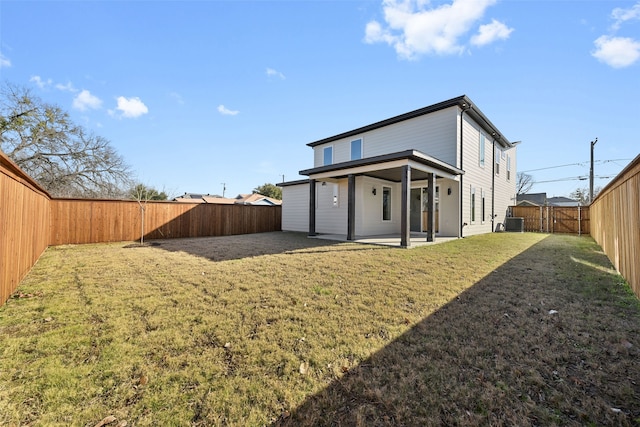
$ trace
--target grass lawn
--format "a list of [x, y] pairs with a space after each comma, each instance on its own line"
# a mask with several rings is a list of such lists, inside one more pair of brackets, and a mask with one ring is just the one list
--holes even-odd
[[127, 243], [52, 247], [47, 250], [10, 300], [0, 310], [0, 425], [157, 426], [408, 425], [640, 425], [640, 304], [590, 237], [510, 233], [489, 234], [411, 250], [322, 241], [294, 233], [267, 233], [258, 235], [157, 241], [145, 247]]

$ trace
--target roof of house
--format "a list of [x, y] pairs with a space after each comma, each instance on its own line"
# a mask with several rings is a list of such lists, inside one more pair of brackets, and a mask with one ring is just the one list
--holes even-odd
[[256, 193], [251, 194], [241, 194], [236, 197], [235, 203], [239, 204], [262, 205], [268, 205], [272, 206], [277, 205], [281, 205], [282, 201]]
[[523, 205], [542, 206], [547, 203], [547, 197], [546, 193], [529, 193], [525, 194], [517, 194], [517, 205]]
[[577, 200], [562, 196], [557, 196], [555, 197], [551, 197], [547, 199], [548, 204], [552, 206], [579, 206], [580, 202]]
[[457, 106], [467, 113], [471, 117], [490, 135], [504, 148], [509, 148], [513, 146], [511, 142], [499, 132], [496, 126], [492, 124], [488, 118], [478, 109], [466, 95], [463, 95], [458, 97], [393, 117], [365, 126], [339, 134], [309, 143], [306, 145], [313, 147], [370, 131], [404, 121], [451, 107]]

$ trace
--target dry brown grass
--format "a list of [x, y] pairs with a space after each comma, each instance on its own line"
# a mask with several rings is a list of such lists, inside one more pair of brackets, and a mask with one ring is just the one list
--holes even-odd
[[633, 425], [640, 422], [639, 354], [640, 306], [591, 239], [525, 234], [493, 234], [409, 250], [325, 242], [290, 233], [269, 233], [260, 235], [159, 241], [157, 247], [120, 244], [54, 247], [49, 248], [10, 301], [0, 309], [0, 425], [94, 425], [109, 414], [132, 425], [589, 425]]

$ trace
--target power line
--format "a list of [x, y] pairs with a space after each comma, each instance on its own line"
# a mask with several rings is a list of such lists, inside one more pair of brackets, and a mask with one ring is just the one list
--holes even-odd
[[[552, 166], [541, 168], [528, 170], [524, 171], [519, 171], [523, 173], [539, 171], [551, 169], [558, 168], [573, 166], [585, 166], [591, 162], [587, 161], [583, 161], [585, 162], [566, 164], [562, 165]], [[595, 163], [605, 163], [621, 161], [628, 161], [632, 159], [611, 159], [609, 160], [596, 160]]]
[[[574, 177], [570, 177], [554, 179], [552, 180], [536, 181], [532, 184], [546, 183], [555, 182], [565, 181], [580, 180], [588, 180], [588, 176], [578, 176]], [[612, 176], [596, 176], [593, 178], [602, 179], [610, 179], [614, 177]]]

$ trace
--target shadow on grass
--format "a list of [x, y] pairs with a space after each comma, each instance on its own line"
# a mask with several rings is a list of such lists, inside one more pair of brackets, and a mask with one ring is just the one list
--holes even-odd
[[[148, 242], [144, 245], [172, 252], [182, 252], [214, 261], [225, 261], [267, 255], [281, 254], [320, 253], [346, 250], [351, 251], [382, 249], [384, 248], [349, 244], [326, 240], [308, 238], [305, 233], [287, 232], [268, 232], [261, 233], [227, 236], [186, 238], [155, 240]], [[128, 244], [126, 248], [143, 247], [138, 244]]]
[[[640, 311], [618, 276], [612, 275], [610, 263], [590, 238], [550, 236], [500, 267], [398, 338], [289, 412], [285, 412], [271, 426], [487, 425], [638, 425], [640, 418]], [[571, 257], [588, 261], [576, 262]]]

